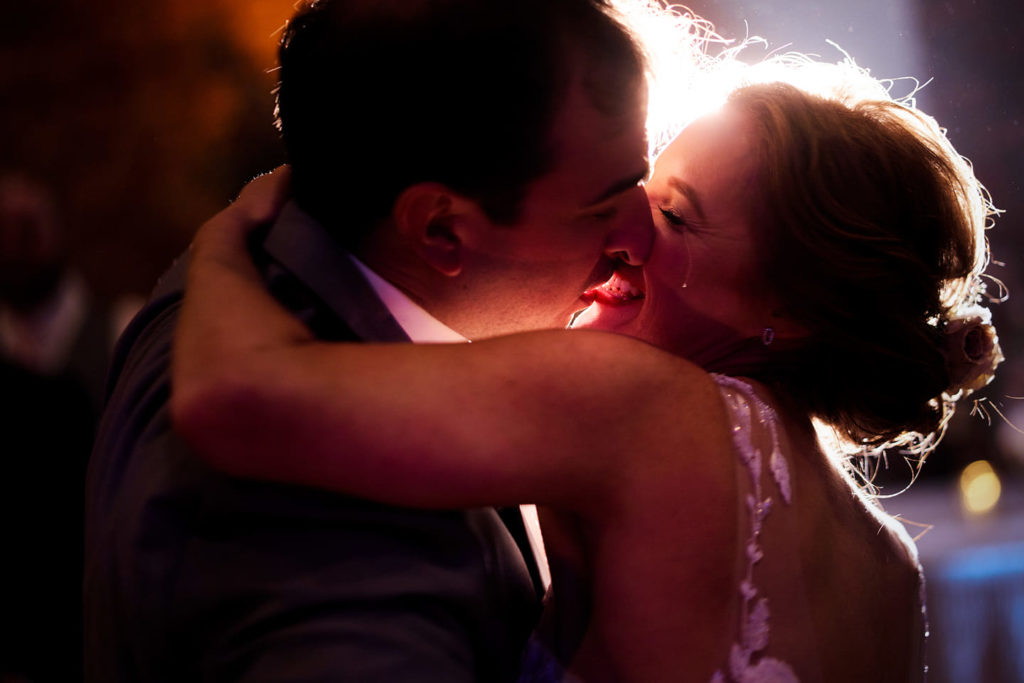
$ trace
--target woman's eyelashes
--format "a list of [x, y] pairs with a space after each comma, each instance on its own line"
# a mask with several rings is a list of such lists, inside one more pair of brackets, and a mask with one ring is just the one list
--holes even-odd
[[684, 227], [687, 225], [686, 221], [681, 214], [674, 209], [670, 207], [659, 205], [658, 208], [659, 211], [668, 223], [676, 227]]

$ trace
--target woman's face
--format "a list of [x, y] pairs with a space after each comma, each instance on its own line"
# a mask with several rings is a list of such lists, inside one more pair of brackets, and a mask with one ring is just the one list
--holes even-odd
[[753, 132], [741, 113], [727, 108], [698, 120], [683, 130], [658, 159], [646, 188], [657, 229], [650, 258], [642, 268], [622, 265], [609, 281], [587, 293], [594, 302], [574, 320], [573, 327], [612, 331], [635, 336], [707, 367], [735, 342], [759, 336], [771, 322], [771, 303], [765, 291], [768, 284], [759, 274], [750, 216], [756, 181]]

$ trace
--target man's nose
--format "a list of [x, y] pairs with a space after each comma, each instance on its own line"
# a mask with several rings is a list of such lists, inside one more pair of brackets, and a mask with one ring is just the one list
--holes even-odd
[[643, 187], [638, 186], [628, 192], [621, 206], [621, 219], [618, 225], [608, 236], [605, 247], [605, 253], [630, 265], [640, 266], [646, 263], [651, 250], [655, 231], [647, 195]]

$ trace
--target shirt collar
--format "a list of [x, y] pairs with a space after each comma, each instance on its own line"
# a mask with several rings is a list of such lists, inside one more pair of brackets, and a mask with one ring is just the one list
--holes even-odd
[[384, 305], [413, 342], [418, 343], [454, 343], [470, 341], [435, 318], [396, 287], [382, 278], [353, 255], [349, 254], [350, 259], [365, 277]]
[[80, 276], [73, 273], [64, 277], [48, 299], [31, 312], [22, 314], [0, 303], [0, 356], [7, 355], [33, 371], [43, 374], [55, 374], [64, 366], [85, 321], [88, 306], [86, 286]]

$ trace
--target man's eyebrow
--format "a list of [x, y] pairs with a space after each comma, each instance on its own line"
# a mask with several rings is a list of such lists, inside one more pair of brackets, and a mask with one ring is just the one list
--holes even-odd
[[685, 196], [694, 208], [698, 215], [703, 220], [707, 220], [703, 210], [700, 198], [696, 190], [690, 185], [681, 179], [673, 177], [669, 181], [670, 185]]
[[605, 201], [618, 194], [631, 189], [639, 185], [639, 183], [647, 177], [648, 173], [646, 169], [627, 178], [616, 181], [599, 195], [585, 204], [585, 208], [595, 206]]

